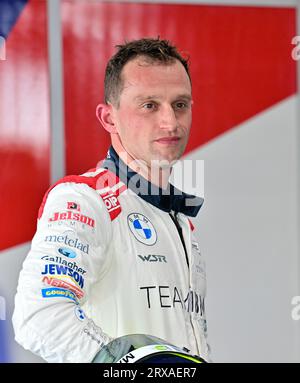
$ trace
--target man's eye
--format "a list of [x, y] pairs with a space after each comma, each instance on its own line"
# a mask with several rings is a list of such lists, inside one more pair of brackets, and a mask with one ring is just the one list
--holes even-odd
[[177, 109], [182, 109], [187, 107], [188, 106], [187, 103], [183, 102], [177, 102], [175, 105]]
[[143, 105], [143, 108], [148, 109], [154, 109], [155, 108], [155, 104], [153, 103], [147, 103]]

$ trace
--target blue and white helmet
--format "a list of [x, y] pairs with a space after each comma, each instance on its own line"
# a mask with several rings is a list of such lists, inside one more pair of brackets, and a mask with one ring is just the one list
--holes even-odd
[[175, 346], [159, 338], [150, 335], [140, 334], [132, 334], [117, 338], [112, 341], [101, 349], [94, 359], [92, 363], [205, 363], [206, 361], [197, 355], [193, 355], [186, 349]]

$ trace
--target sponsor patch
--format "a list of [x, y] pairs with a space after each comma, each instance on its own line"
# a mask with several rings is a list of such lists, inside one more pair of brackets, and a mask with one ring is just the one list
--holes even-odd
[[50, 235], [46, 235], [44, 241], [48, 243], [57, 243], [62, 245], [66, 245], [68, 247], [76, 249], [86, 254], [89, 254], [89, 244], [81, 242], [78, 238], [73, 237], [73, 233], [71, 230], [65, 232], [61, 235], [56, 235], [52, 234]]
[[80, 213], [76, 213], [72, 211], [68, 211], [64, 212], [54, 212], [53, 216], [47, 220], [50, 222], [70, 221], [76, 221], [89, 226], [93, 228], [95, 227], [95, 220], [87, 216]]
[[147, 217], [139, 213], [131, 213], [127, 218], [128, 225], [130, 229], [131, 232], [138, 241], [146, 245], [150, 246], [155, 244], [157, 240], [157, 234], [155, 228]]
[[77, 306], [74, 311], [75, 311], [75, 314], [78, 320], [80, 321], [84, 321], [86, 317], [85, 316], [84, 312], [81, 308]]
[[69, 258], [76, 258], [76, 254], [75, 251], [72, 250], [67, 248], [59, 248], [58, 250], [59, 254], [60, 254]]
[[167, 263], [166, 256], [160, 255], [152, 255], [154, 254], [142, 255], [138, 254], [138, 256], [142, 261], [151, 262], [160, 262]]
[[45, 276], [44, 278], [43, 276], [42, 282], [47, 285], [53, 286], [68, 290], [71, 292], [79, 299], [83, 298], [84, 294], [84, 292], [80, 289], [72, 284], [64, 280], [58, 279], [59, 278]]
[[72, 209], [70, 210], [75, 210], [79, 212], [81, 209], [80, 210], [80, 205], [75, 202], [67, 202], [67, 208], [68, 210]]
[[81, 276], [79, 272], [73, 270], [73, 269], [66, 266], [55, 264], [46, 264], [44, 269], [41, 274], [44, 275], [49, 275], [60, 276], [58, 275], [69, 277], [71, 278], [71, 280], [75, 281], [77, 285], [81, 288], [83, 288], [84, 284], [84, 279], [82, 275]]
[[110, 216], [111, 220], [114, 220], [120, 213], [122, 209], [118, 199], [116, 195], [110, 191], [106, 192], [108, 193], [102, 193], [101, 196], [105, 205]]
[[46, 256], [48, 255], [41, 257], [41, 259], [50, 262], [52, 262], [60, 264], [72, 269], [83, 275], [86, 273], [86, 270], [85, 270], [78, 266], [78, 264], [74, 261], [75, 262], [70, 262], [67, 260], [57, 256], [56, 257]]
[[43, 299], [44, 298], [50, 298], [61, 297], [70, 299], [76, 302], [77, 302], [75, 295], [71, 292], [65, 289], [59, 288], [47, 288], [41, 290]]

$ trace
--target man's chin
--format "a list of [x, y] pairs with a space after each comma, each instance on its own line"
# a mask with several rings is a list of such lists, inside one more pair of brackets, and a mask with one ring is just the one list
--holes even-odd
[[160, 155], [162, 156], [156, 157], [156, 159], [151, 159], [151, 167], [159, 168], [164, 169], [172, 168], [178, 160], [179, 160], [180, 156], [175, 156], [177, 157], [171, 156], [164, 156]]

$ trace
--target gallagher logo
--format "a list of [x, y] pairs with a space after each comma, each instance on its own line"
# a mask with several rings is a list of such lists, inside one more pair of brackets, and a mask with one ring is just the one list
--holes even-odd
[[140, 242], [146, 245], [150, 246], [155, 244], [157, 240], [157, 234], [154, 227], [148, 218], [141, 214], [137, 213], [132, 213], [127, 217], [128, 225], [130, 229], [130, 230], [136, 239]]
[[66, 212], [61, 212], [63, 213], [57, 212], [55, 212], [53, 216], [47, 221], [52, 222], [62, 221], [64, 220], [77, 221], [87, 225], [94, 228], [95, 226], [95, 220], [94, 220], [91, 218], [86, 216], [79, 213], [75, 213], [72, 211], [68, 211]]

